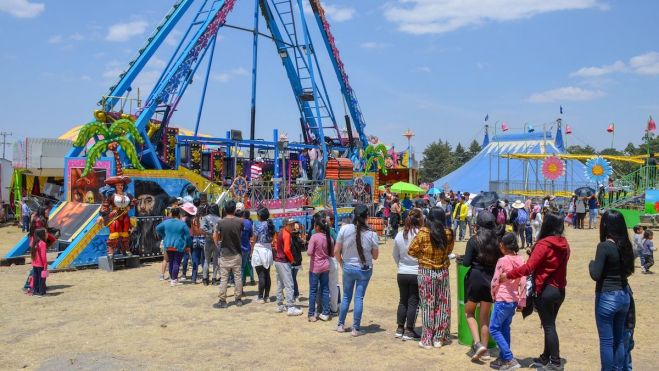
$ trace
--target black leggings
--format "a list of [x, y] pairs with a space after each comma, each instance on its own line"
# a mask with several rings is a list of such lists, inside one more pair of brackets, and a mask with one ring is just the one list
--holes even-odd
[[419, 303], [419, 296], [417, 275], [411, 274], [398, 274], [397, 279], [400, 297], [397, 314], [397, 322], [398, 326], [404, 326], [410, 330], [414, 330], [415, 321], [417, 316], [417, 312]]
[[544, 332], [544, 348], [543, 355], [555, 363], [560, 362], [559, 340], [555, 322], [559, 309], [565, 298], [565, 289], [559, 289], [551, 285], [546, 285], [541, 294], [536, 300], [536, 306]]
[[269, 297], [271, 286], [270, 268], [266, 268], [263, 266], [256, 266], [255, 269], [257, 273], [258, 277], [258, 299], [265, 299]]

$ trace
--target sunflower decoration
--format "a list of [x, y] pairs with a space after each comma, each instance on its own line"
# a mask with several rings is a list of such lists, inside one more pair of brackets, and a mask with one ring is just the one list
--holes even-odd
[[601, 157], [595, 157], [590, 159], [586, 163], [586, 176], [594, 182], [603, 183], [606, 179], [612, 175], [613, 171], [612, 167], [608, 161]]
[[564, 175], [565, 170], [565, 166], [563, 161], [559, 157], [555, 156], [550, 156], [545, 158], [542, 164], [542, 171], [543, 175], [546, 179], [554, 181]]

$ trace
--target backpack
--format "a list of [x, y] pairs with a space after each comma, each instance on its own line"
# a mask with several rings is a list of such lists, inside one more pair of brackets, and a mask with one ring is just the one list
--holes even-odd
[[528, 221], [529, 220], [527, 211], [526, 210], [522, 208], [523, 209], [518, 209], [518, 215], [517, 213], [516, 223], [519, 225], [525, 225]]
[[500, 208], [497, 214], [496, 219], [496, 223], [500, 225], [506, 224], [506, 216], [505, 212], [503, 208]]

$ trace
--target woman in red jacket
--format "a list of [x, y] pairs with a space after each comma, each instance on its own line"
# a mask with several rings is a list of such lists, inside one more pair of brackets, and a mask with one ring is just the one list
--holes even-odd
[[565, 297], [567, 265], [570, 254], [569, 244], [563, 235], [564, 229], [563, 220], [557, 215], [549, 213], [545, 216], [536, 245], [527, 263], [513, 270], [507, 274], [503, 274], [499, 277], [502, 282], [508, 279], [514, 279], [524, 276], [534, 275], [535, 289], [535, 303], [544, 332], [544, 350], [540, 357], [533, 359], [537, 366], [542, 366], [546, 370], [562, 370], [559, 348], [559, 340], [555, 324], [556, 318], [560, 307]]

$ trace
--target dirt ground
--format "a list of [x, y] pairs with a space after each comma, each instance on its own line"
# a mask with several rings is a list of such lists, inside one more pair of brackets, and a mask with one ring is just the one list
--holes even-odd
[[[275, 304], [255, 304], [256, 287], [248, 285], [246, 295], [252, 302], [240, 308], [231, 305], [228, 309], [218, 310], [210, 307], [217, 299], [217, 286], [185, 285], [173, 288], [158, 279], [160, 263], [145, 264], [140, 268], [109, 273], [95, 269], [52, 274], [48, 279], [49, 295], [44, 298], [30, 297], [20, 291], [30, 266], [0, 267], [0, 369], [7, 369], [205, 369], [396, 369], [487, 370], [489, 365], [472, 364], [467, 357], [468, 348], [456, 342], [440, 349], [422, 350], [412, 341], [404, 342], [394, 338], [397, 301], [396, 268], [391, 257], [391, 240], [382, 248], [366, 297], [362, 325], [367, 334], [358, 338], [334, 332], [336, 321], [309, 323], [305, 317], [288, 317], [274, 312]], [[597, 239], [597, 230], [575, 231], [571, 229], [566, 232], [572, 249], [568, 272], [567, 297], [558, 317], [558, 331], [567, 370], [599, 370], [598, 340], [594, 317], [594, 283], [587, 273], [588, 262], [593, 258]], [[638, 323], [635, 336], [634, 365], [637, 370], [657, 369], [659, 362], [652, 348], [654, 328], [650, 319], [658, 302], [656, 284], [657, 276], [643, 275], [638, 271], [629, 281], [635, 293]], [[524, 320], [517, 314], [512, 324], [512, 350], [525, 365], [542, 351], [542, 331], [536, 314]], [[0, 257], [4, 255], [22, 235], [16, 227], [0, 228]], [[456, 273], [451, 265], [452, 305], [452, 333], [457, 331]], [[300, 280], [302, 297], [309, 293], [305, 269]], [[456, 252], [463, 253], [465, 244], [457, 243]]]

